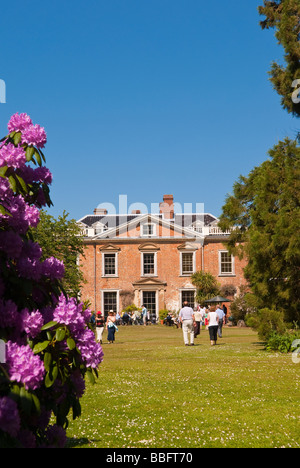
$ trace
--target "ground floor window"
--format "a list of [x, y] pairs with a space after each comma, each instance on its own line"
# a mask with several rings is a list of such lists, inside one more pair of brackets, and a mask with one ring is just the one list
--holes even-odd
[[181, 304], [182, 306], [184, 302], [187, 301], [190, 307], [193, 308], [194, 308], [195, 304], [195, 291], [193, 290], [189, 290], [185, 291], [181, 291]]
[[103, 291], [103, 310], [105, 318], [107, 317], [110, 310], [113, 310], [116, 314], [117, 312], [118, 302], [117, 291], [108, 291], [110, 292], [105, 291], [104, 293]]
[[142, 302], [146, 307], [149, 312], [150, 312], [150, 316], [153, 314], [157, 315], [156, 314], [156, 291], [143, 291], [143, 295]]

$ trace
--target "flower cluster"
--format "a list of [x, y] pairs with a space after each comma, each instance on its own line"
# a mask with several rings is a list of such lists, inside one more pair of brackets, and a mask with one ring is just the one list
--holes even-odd
[[[49, 204], [49, 186], [52, 181], [51, 172], [40, 163], [45, 156], [40, 152], [47, 140], [45, 130], [38, 125], [34, 125], [29, 115], [17, 113], [11, 117], [8, 126], [9, 134], [0, 142], [0, 264], [0, 339], [6, 342], [6, 363], [0, 363], [0, 447], [52, 447], [63, 446], [66, 440], [65, 431], [69, 409], [73, 408], [73, 417], [81, 415], [79, 401], [85, 390], [84, 378], [86, 373], [96, 369], [103, 359], [102, 347], [95, 342], [94, 334], [89, 327], [91, 312], [73, 298], [66, 297], [60, 283], [65, 271], [63, 262], [54, 257], [43, 259], [41, 246], [32, 240], [29, 229], [37, 226], [39, 221], [39, 208]], [[49, 425], [52, 408], [58, 420], [54, 426]], [[32, 158], [36, 165], [31, 165]]]
[[43, 363], [39, 356], [35, 356], [28, 345], [20, 346], [8, 340], [7, 345], [7, 365], [11, 381], [20, 382], [25, 386], [26, 390], [34, 390], [41, 386], [45, 371]]

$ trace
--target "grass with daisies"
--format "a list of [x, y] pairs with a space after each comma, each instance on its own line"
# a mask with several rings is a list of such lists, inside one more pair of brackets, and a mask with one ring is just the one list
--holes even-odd
[[300, 447], [299, 426], [300, 419], [299, 400], [300, 364], [293, 363], [291, 355], [265, 351], [255, 332], [248, 328], [224, 328], [222, 338], [215, 347], [211, 347], [207, 330], [202, 330], [201, 335], [196, 338], [194, 347], [184, 347], [181, 330], [160, 325], [148, 326], [121, 326], [116, 334], [116, 342], [112, 345], [107, 344], [106, 335], [103, 342], [104, 360], [99, 369], [99, 377], [94, 386], [88, 383], [82, 402], [82, 417], [69, 423], [68, 434], [68, 447], [128, 448], [261, 447]]

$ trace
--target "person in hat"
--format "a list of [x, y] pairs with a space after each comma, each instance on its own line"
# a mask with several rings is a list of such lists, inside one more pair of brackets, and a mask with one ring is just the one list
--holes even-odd
[[101, 311], [98, 311], [96, 317], [96, 341], [101, 344], [102, 344], [102, 340], [104, 328], [104, 318]]
[[106, 324], [106, 328], [108, 332], [108, 334], [107, 339], [109, 344], [112, 344], [115, 340], [115, 331], [118, 330], [118, 329], [115, 323], [116, 321], [116, 319], [115, 314], [113, 310], [110, 310], [107, 319]]

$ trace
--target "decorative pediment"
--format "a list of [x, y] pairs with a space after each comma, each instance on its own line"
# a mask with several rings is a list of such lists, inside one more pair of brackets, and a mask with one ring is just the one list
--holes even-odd
[[143, 287], [161, 288], [166, 286], [167, 284], [167, 283], [155, 278], [144, 278], [134, 283], [132, 283], [134, 288], [136, 289], [145, 288]]
[[149, 243], [144, 243], [139, 246], [139, 250], [142, 251], [157, 251], [161, 249], [156, 245], [157, 244], [147, 242]]
[[112, 244], [106, 244], [108, 245], [104, 245], [99, 248], [99, 250], [103, 252], [103, 251], [106, 252], [110, 252], [114, 253], [115, 252], [119, 252], [121, 249], [118, 247]]
[[199, 247], [193, 243], [187, 242], [185, 242], [177, 247], [178, 250], [181, 251], [185, 252], [188, 251], [192, 252], [198, 250]]

